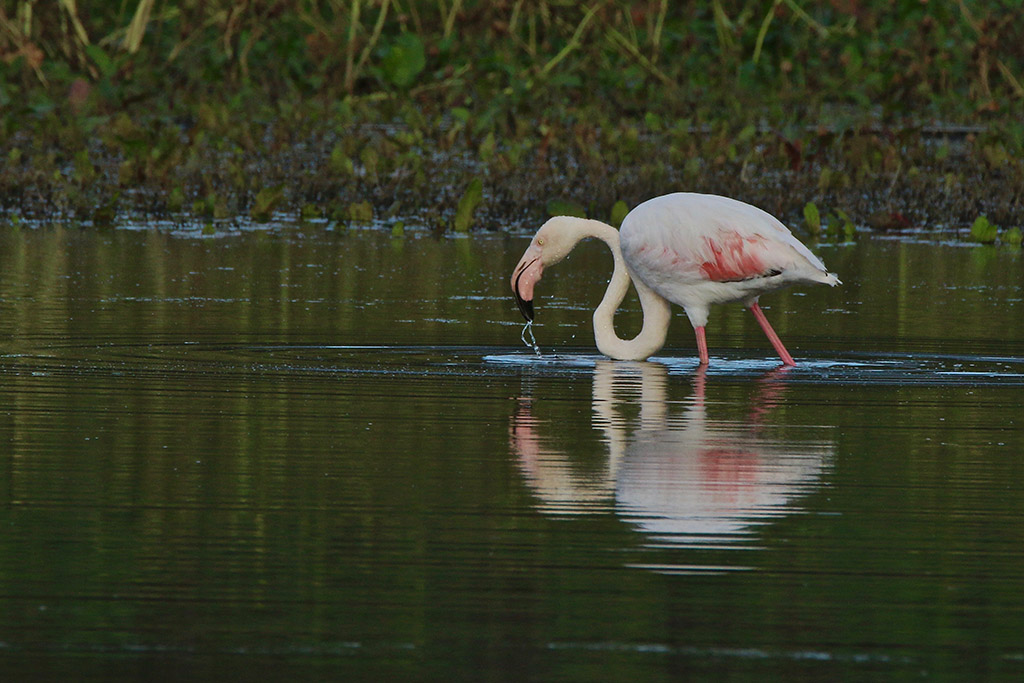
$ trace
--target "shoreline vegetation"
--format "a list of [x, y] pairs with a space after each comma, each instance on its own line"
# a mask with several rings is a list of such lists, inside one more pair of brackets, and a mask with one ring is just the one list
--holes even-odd
[[858, 230], [959, 229], [973, 226], [973, 240], [1019, 243], [1024, 204], [1024, 25], [1020, 0], [988, 3], [860, 0], [713, 0], [707, 3], [529, 0], [285, 0], [272, 1], [126, 0], [116, 3], [16, 0], [0, 4], [0, 208], [7, 222], [61, 222], [98, 227], [155, 220], [207, 226], [285, 218], [427, 226], [431, 230], [473, 232], [537, 224], [552, 213], [576, 213], [616, 223], [628, 207], [654, 195], [683, 190], [727, 194], [761, 206], [811, 238], [848, 239]]

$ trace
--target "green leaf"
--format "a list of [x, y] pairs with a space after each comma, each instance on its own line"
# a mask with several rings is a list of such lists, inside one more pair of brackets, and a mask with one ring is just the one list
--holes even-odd
[[611, 209], [610, 216], [610, 222], [612, 226], [619, 228], [630, 209], [624, 200], [617, 200]]
[[365, 146], [360, 153], [360, 160], [362, 163], [365, 171], [368, 175], [376, 177], [378, 169], [379, 159], [378, 153], [371, 146]]
[[749, 124], [740, 131], [734, 141], [737, 144], [745, 144], [755, 137], [757, 130], [753, 124]]
[[412, 33], [402, 33], [388, 48], [384, 56], [381, 68], [386, 79], [394, 85], [400, 88], [405, 88], [412, 84], [426, 66], [425, 51], [423, 43], [417, 35]]
[[192, 207], [192, 213], [199, 217], [208, 218], [213, 216], [213, 209], [204, 199], [194, 200]]
[[989, 244], [996, 241], [998, 234], [998, 227], [990, 222], [985, 215], [980, 215], [974, 222], [971, 227], [971, 234], [974, 240], [981, 243]]
[[842, 236], [846, 239], [852, 239], [851, 237], [855, 231], [855, 226], [847, 214], [841, 209], [836, 208], [832, 210], [829, 222], [829, 233], [837, 239]]
[[496, 139], [493, 131], [490, 131], [480, 145], [478, 149], [478, 153], [480, 160], [486, 163], [490, 161], [493, 156], [496, 149]]
[[[824, 193], [829, 187], [832, 181], [832, 174], [831, 169], [825, 166], [820, 169], [817, 186], [820, 193]], [[805, 217], [806, 215], [806, 207], [805, 209]]]
[[992, 167], [999, 167], [1008, 163], [1010, 156], [1003, 144], [991, 144], [983, 147], [982, 150], [983, 155]]
[[1002, 239], [1005, 243], [1011, 246], [1020, 247], [1024, 239], [1024, 235], [1019, 227], [1014, 227], [1004, 232]]
[[108, 78], [116, 73], [118, 66], [116, 62], [110, 58], [100, 45], [92, 44], [85, 46], [84, 50], [88, 56], [98, 68], [104, 78]]
[[367, 200], [362, 202], [354, 202], [349, 205], [348, 210], [348, 219], [353, 222], [362, 223], [368, 223], [372, 222], [374, 213], [372, 204]]
[[185, 195], [183, 190], [180, 186], [172, 188], [167, 198], [167, 208], [170, 213], [177, 213], [183, 210], [185, 200]]
[[854, 241], [856, 234], [856, 228], [855, 224], [851, 221], [847, 221], [844, 226], [844, 237], [845, 241], [850, 242]]
[[453, 227], [456, 232], [468, 232], [473, 222], [473, 215], [477, 207], [482, 202], [482, 194], [483, 186], [481, 178], [474, 178], [469, 184], [458, 204], [454, 220]]
[[337, 143], [332, 149], [330, 156], [329, 165], [332, 172], [341, 175], [350, 176], [354, 174], [354, 166], [342, 143]]
[[97, 177], [96, 167], [92, 164], [88, 150], [83, 148], [76, 153], [74, 157], [75, 179], [87, 185]]
[[266, 222], [270, 220], [274, 211], [284, 199], [284, 184], [264, 188], [257, 193], [254, 199], [253, 205], [250, 210], [250, 216], [258, 222]]
[[584, 207], [572, 201], [557, 199], [552, 199], [547, 202], [546, 207], [549, 216], [570, 216], [586, 218], [586, 211]]
[[816, 236], [821, 233], [821, 219], [819, 210], [815, 203], [808, 201], [803, 210], [803, 215], [808, 231], [811, 235]]

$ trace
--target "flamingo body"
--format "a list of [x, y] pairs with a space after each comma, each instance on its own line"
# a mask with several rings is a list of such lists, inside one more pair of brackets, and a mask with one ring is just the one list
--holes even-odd
[[835, 276], [827, 273], [824, 264], [811, 252], [775, 217], [756, 207], [727, 197], [688, 193], [675, 193], [651, 199], [637, 206], [625, 218], [620, 229], [620, 245], [630, 276], [644, 282], [663, 298], [683, 307], [695, 327], [706, 325], [710, 305], [741, 301], [748, 305], [762, 294], [796, 283], [837, 283]]
[[[557, 216], [540, 228], [513, 274], [512, 286], [524, 317], [533, 320], [533, 290], [545, 267], [561, 261], [581, 239], [594, 236], [606, 242], [614, 255], [614, 271], [605, 296], [594, 315], [595, 339], [600, 350], [611, 358], [636, 360], [648, 357], [663, 346], [670, 317], [669, 302], [682, 306], [694, 328], [701, 365], [709, 363], [704, 329], [711, 305], [739, 301], [750, 309], [785, 365], [796, 364], [758, 306], [758, 296], [792, 284], [819, 283], [834, 286], [840, 282], [778, 219], [753, 206], [727, 197], [690, 193], [675, 193], [647, 200], [627, 214], [619, 231], [599, 221]], [[644, 309], [644, 327], [634, 340], [621, 340], [614, 332], [613, 315], [633, 281]]]

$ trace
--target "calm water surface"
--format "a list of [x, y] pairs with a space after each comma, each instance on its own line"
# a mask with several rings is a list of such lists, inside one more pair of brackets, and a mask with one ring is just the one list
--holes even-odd
[[[610, 258], [600, 244], [585, 245], [537, 288], [539, 358], [519, 343], [521, 324], [506, 281], [528, 237], [393, 238], [371, 231], [334, 231], [313, 225], [204, 238], [158, 229], [96, 233], [49, 228], [0, 232], [0, 678], [163, 679], [231, 675], [238, 679], [594, 681], [747, 680], [1018, 680], [1024, 676], [1024, 273], [1019, 252], [880, 238], [817, 249], [846, 285], [771, 294], [761, 303], [800, 365], [782, 370], [752, 318], [737, 306], [716, 309], [708, 329], [712, 368], [697, 371], [690, 325], [679, 312], [665, 350], [651, 363], [615, 363], [595, 354], [588, 319], [609, 275]], [[623, 334], [640, 326], [635, 299], [620, 317]]]

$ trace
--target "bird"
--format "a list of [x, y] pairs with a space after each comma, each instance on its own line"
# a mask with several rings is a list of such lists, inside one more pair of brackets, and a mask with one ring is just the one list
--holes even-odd
[[[841, 281], [774, 216], [748, 203], [719, 195], [678, 192], [651, 198], [634, 207], [624, 218], [619, 229], [598, 220], [567, 216], [552, 216], [536, 233], [511, 275], [511, 284], [519, 309], [529, 324], [534, 321], [534, 288], [547, 268], [561, 262], [582, 239], [594, 237], [606, 243], [613, 255], [613, 271], [606, 292], [592, 315], [597, 350], [614, 360], [645, 360], [664, 346], [671, 317], [671, 303], [682, 307], [694, 329], [700, 368], [710, 365], [705, 329], [711, 305], [740, 302], [749, 309], [786, 367], [796, 364], [758, 305], [759, 296], [794, 284], [840, 285]], [[633, 339], [621, 339], [614, 330], [614, 315], [633, 283], [643, 309], [643, 329]]]

